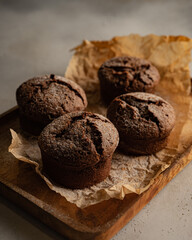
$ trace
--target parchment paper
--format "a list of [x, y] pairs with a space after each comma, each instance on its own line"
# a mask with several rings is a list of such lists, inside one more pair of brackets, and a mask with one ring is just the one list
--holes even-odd
[[50, 181], [42, 172], [42, 166], [40, 150], [37, 143], [37, 139], [30, 137], [26, 138], [11, 130], [12, 140], [9, 150], [17, 159], [35, 165], [35, 170], [45, 181], [50, 188], [64, 197], [70, 202], [76, 204], [78, 207], [83, 208], [111, 198], [123, 199], [125, 195], [133, 192], [139, 194], [148, 189], [158, 175], [167, 168], [179, 157], [181, 156], [192, 143], [192, 120], [191, 122], [192, 104], [191, 98], [189, 95], [191, 88], [189, 68], [190, 55], [190, 51], [192, 47], [192, 42], [189, 38], [181, 36], [176, 37], [172, 36], [160, 36], [150, 35], [143, 37], [136, 35], [131, 35], [124, 37], [116, 37], [109, 41], [92, 41], [94, 42], [85, 41], [79, 46], [75, 48], [75, 52], [68, 66], [65, 76], [75, 81], [85, 89], [88, 95], [89, 106], [86, 110], [100, 113], [106, 115], [106, 109], [102, 104], [100, 100], [99, 89], [99, 84], [97, 76], [97, 71], [101, 64], [107, 59], [115, 56], [128, 55], [140, 57], [148, 59], [159, 69], [161, 76], [161, 80], [156, 92], [156, 94], [161, 96], [172, 104], [176, 113], [176, 124], [169, 138], [168, 144], [166, 148], [154, 155], [136, 157], [123, 155], [119, 152], [115, 152], [112, 161], [112, 166], [109, 177], [102, 182], [94, 186], [80, 190], [72, 190], [63, 188]]

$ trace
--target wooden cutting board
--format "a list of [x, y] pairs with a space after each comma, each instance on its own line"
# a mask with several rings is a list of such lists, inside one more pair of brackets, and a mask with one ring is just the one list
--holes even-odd
[[132, 194], [128, 194], [124, 200], [111, 199], [103, 202], [96, 205], [81, 209], [68, 202], [58, 194], [50, 190], [40, 177], [38, 176], [30, 165], [19, 161], [12, 156], [8, 151], [8, 147], [11, 141], [11, 138], [9, 129], [12, 128], [17, 131], [19, 129], [18, 110], [15, 108], [0, 116], [0, 121], [0, 192], [1, 194], [12, 201], [32, 215], [36, 217], [53, 229], [71, 239], [109, 239], [128, 223], [160, 190], [190, 162], [192, 158], [189, 156], [190, 148], [172, 164], [169, 168], [159, 175], [159, 176], [151, 187], [141, 195]]

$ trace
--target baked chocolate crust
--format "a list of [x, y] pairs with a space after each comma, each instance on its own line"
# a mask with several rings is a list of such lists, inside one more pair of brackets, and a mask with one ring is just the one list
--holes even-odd
[[111, 120], [118, 130], [120, 137], [120, 141], [119, 146], [125, 153], [138, 154], [151, 154], [159, 151], [166, 146], [167, 139], [175, 123], [175, 115], [173, 107], [167, 102], [163, 99], [153, 94], [139, 92], [135, 92], [122, 95], [114, 99], [108, 108], [107, 117]]
[[[21, 127], [25, 130], [33, 134], [38, 135], [44, 127], [54, 119], [62, 115], [70, 112], [84, 110], [87, 105], [87, 101], [85, 93], [81, 87], [74, 82], [63, 77], [57, 76], [52, 74], [34, 78], [27, 81], [20, 85], [16, 92], [16, 97], [19, 108], [20, 115], [21, 121]], [[36, 130], [40, 128], [40, 131]]]
[[41, 150], [43, 163], [43, 169], [52, 180], [66, 187], [73, 188], [82, 188], [87, 187], [102, 181], [108, 176], [111, 164], [111, 158], [118, 144], [119, 139], [117, 130], [111, 122], [101, 115], [87, 112], [74, 112], [62, 116], [56, 119], [43, 130], [39, 138], [39, 146]]
[[158, 70], [148, 61], [140, 58], [124, 56], [125, 57], [119, 57], [113, 58], [109, 60], [102, 64], [98, 71], [98, 75], [100, 82], [100, 86], [101, 96], [104, 102], [108, 104], [116, 97], [123, 94], [131, 92], [153, 92], [155, 87], [159, 83], [160, 77]]

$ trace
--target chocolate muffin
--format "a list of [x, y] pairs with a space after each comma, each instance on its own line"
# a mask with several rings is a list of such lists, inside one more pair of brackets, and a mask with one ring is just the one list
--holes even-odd
[[102, 64], [98, 71], [98, 75], [100, 82], [100, 88], [101, 96], [103, 100], [106, 104], [110, 103], [114, 98], [120, 95], [131, 92], [148, 92], [152, 93], [155, 87], [158, 83], [160, 79], [160, 76], [158, 71], [149, 61], [134, 57], [125, 56], [113, 58], [107, 61]]
[[168, 137], [171, 131], [174, 126], [175, 120], [175, 115], [173, 107], [167, 102], [163, 99], [153, 94], [138, 92], [130, 93], [119, 96], [112, 101], [108, 108], [107, 117], [110, 119], [117, 129], [119, 133], [120, 139], [119, 147], [123, 152], [127, 154], [142, 155], [151, 154], [159, 151], [165, 147], [167, 143]]
[[20, 118], [20, 122], [21, 128], [25, 131], [35, 135], [39, 135], [43, 128], [53, 120], [58, 117], [64, 114], [71, 112], [79, 111], [85, 109], [87, 105], [87, 99], [84, 90], [78, 85], [74, 82], [63, 77], [58, 76], [51, 74], [52, 75], [47, 75], [33, 78], [27, 81], [20, 85], [16, 92], [16, 97], [19, 108]]
[[44, 128], [39, 138], [39, 146], [41, 150], [43, 165], [43, 170], [51, 180], [67, 188], [76, 189], [80, 189], [91, 186], [104, 180], [109, 174], [112, 156], [118, 144], [119, 139], [118, 132], [112, 123], [106, 118], [98, 114], [87, 112], [76, 112], [72, 113], [66, 114], [58, 118]]

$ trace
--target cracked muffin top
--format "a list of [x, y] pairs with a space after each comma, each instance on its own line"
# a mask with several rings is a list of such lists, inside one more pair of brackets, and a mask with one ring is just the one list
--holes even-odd
[[166, 101], [160, 97], [149, 93], [136, 92], [122, 95], [114, 99], [110, 105], [107, 112], [107, 117], [111, 120], [118, 130], [120, 135], [120, 138], [124, 139], [128, 138], [137, 140], [150, 139], [162, 139], [168, 136], [170, 132], [174, 126], [175, 120], [175, 115], [173, 107]]
[[[125, 93], [134, 92], [153, 92], [154, 88], [159, 83], [160, 77], [158, 70], [148, 61], [144, 59], [134, 57], [124, 56], [122, 57], [116, 57], [109, 60], [102, 64], [98, 72], [98, 76], [100, 81], [101, 91], [102, 96], [104, 99], [108, 98], [108, 102], [112, 100], [116, 97]], [[107, 89], [111, 89], [109, 93], [105, 93]]]
[[83, 89], [79, 85], [74, 82], [63, 77], [52, 74], [33, 78], [25, 82], [17, 89], [16, 96], [17, 102], [19, 106], [20, 111], [26, 116], [35, 121], [38, 121], [47, 124], [56, 118], [62, 115], [70, 112], [84, 110], [87, 105], [87, 101], [85, 93]]
[[93, 113], [87, 112], [75, 112], [66, 114], [56, 119], [51, 123], [45, 127], [41, 134], [39, 138], [39, 145], [42, 153], [53, 160], [62, 167], [64, 166], [70, 168], [78, 169], [82, 169], [87, 167], [96, 165], [98, 162], [103, 161], [113, 154], [118, 144], [119, 140], [118, 131], [110, 121], [106, 118], [101, 115]]

